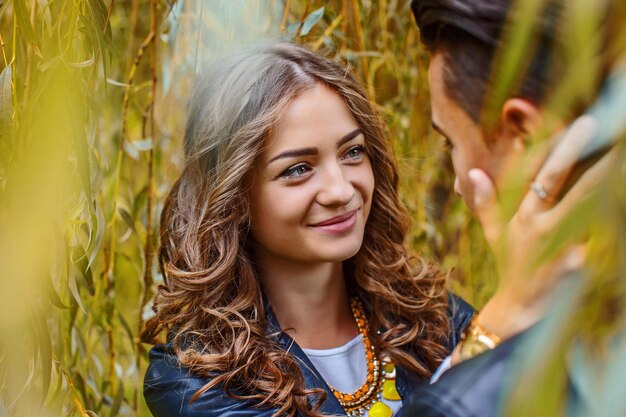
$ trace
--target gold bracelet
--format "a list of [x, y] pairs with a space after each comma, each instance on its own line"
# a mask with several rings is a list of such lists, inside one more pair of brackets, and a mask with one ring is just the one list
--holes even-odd
[[488, 350], [495, 348], [500, 342], [500, 337], [486, 329], [478, 323], [478, 312], [473, 317], [470, 323], [464, 331], [461, 337], [459, 355], [462, 360], [466, 360], [478, 355]]

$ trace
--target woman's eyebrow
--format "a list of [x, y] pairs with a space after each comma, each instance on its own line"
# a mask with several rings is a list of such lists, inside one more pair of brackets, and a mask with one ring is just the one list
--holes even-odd
[[[290, 150], [285, 151], [273, 157], [268, 161], [267, 165], [278, 159], [294, 157], [309, 156], [313, 156], [319, 154], [318, 148], [314, 147], [303, 148]], [[352, 140], [362, 133], [360, 129], [356, 129], [343, 136], [339, 139], [337, 143], [337, 147], [339, 147], [351, 140]]]
[[267, 164], [269, 165], [272, 162], [278, 159], [291, 157], [310, 156], [318, 154], [318, 149], [315, 147], [306, 147], [308, 148], [303, 148], [284, 151], [270, 159]]
[[355, 129], [355, 130], [343, 136], [339, 139], [337, 143], [337, 147], [341, 146], [347, 142], [355, 138], [360, 134], [362, 133], [360, 129]]

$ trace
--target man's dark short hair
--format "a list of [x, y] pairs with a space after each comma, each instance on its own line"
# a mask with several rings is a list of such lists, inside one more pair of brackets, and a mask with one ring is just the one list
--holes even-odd
[[[412, 0], [411, 7], [420, 31], [421, 40], [430, 49], [444, 54], [444, 86], [446, 94], [461, 106], [475, 122], [479, 122], [492, 74], [492, 67], [496, 53], [502, 42], [502, 36], [507, 22], [512, 0]], [[538, 105], [542, 103], [555, 73], [553, 54], [554, 39], [562, 2], [548, 1], [541, 16], [536, 19], [536, 42], [532, 55], [527, 56], [526, 70], [512, 95], [526, 99]]]

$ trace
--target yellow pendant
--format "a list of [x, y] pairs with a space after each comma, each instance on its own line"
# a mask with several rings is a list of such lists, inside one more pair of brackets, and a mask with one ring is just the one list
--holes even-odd
[[390, 417], [394, 414], [391, 408], [385, 404], [379, 401], [377, 401], [369, 410], [369, 416], [372, 417]]
[[401, 398], [396, 388], [395, 381], [396, 380], [386, 380], [383, 384], [382, 395], [385, 399], [390, 400], [400, 400]]
[[391, 373], [394, 371], [395, 367], [393, 363], [387, 363], [383, 366], [383, 370], [387, 373]]

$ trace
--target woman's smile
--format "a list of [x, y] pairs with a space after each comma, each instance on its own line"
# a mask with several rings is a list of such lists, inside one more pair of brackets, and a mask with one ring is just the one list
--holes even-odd
[[311, 224], [309, 227], [319, 232], [327, 234], [343, 234], [351, 231], [356, 223], [358, 210], [353, 210], [349, 212], [342, 215], [336, 216], [324, 221], [315, 224]]

